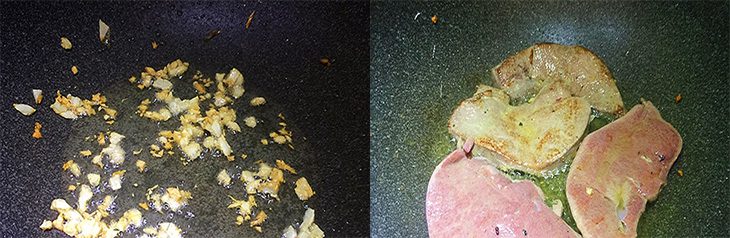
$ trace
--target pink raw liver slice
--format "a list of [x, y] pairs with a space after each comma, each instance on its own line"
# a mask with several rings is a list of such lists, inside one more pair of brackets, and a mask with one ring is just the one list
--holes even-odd
[[654, 200], [665, 182], [668, 172], [680, 153], [682, 145], [682, 139], [674, 127], [662, 119], [661, 115], [651, 102], [646, 101], [639, 105], [635, 106], [624, 116], [587, 136], [581, 144], [568, 174], [566, 192], [570, 207], [578, 227], [584, 237], [635, 237], [638, 221], [645, 208], [646, 200]]
[[513, 182], [485, 160], [467, 158], [464, 150], [460, 148], [448, 155], [434, 171], [429, 183], [426, 201], [426, 212], [430, 237], [572, 237], [578, 236], [571, 228], [544, 203], [542, 191], [532, 181], [525, 181]]

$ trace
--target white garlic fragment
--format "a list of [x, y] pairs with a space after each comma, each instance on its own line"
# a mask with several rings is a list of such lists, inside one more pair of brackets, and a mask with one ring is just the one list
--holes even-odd
[[32, 107], [26, 104], [13, 104], [14, 108], [18, 111], [22, 113], [23, 115], [28, 116], [34, 113], [36, 110]]

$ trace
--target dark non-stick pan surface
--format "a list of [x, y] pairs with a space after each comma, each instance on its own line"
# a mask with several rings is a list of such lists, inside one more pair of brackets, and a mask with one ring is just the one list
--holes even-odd
[[[459, 102], [473, 94], [478, 83], [488, 83], [488, 70], [510, 55], [539, 41], [582, 45], [592, 50], [604, 60], [615, 77], [627, 109], [639, 103], [641, 98], [652, 101], [666, 120], [676, 127], [684, 141], [683, 152], [668, 175], [668, 182], [659, 195], [657, 201], [649, 203], [639, 223], [639, 236], [665, 237], [728, 236], [729, 213], [728, 192], [730, 133], [728, 129], [729, 102], [728, 5], [726, 1], [709, 3], [671, 2], [620, 3], [581, 3], [577, 2], [545, 3], [516, 2], [512, 3], [393, 3], [377, 2], [372, 5], [371, 98], [371, 233], [377, 237], [422, 237], [427, 235], [424, 204], [428, 180], [434, 168], [454, 147], [447, 130], [448, 117]], [[429, 18], [435, 14], [440, 18], [435, 26]], [[683, 100], [676, 105], [674, 97], [682, 94]], [[684, 176], [678, 176], [677, 169], [683, 169]]]
[[[0, 68], [2, 135], [0, 153], [0, 237], [22, 237], [59, 236], [59, 231], [41, 233], [38, 227], [43, 219], [54, 219], [48, 205], [53, 198], [65, 196], [66, 174], [61, 172], [61, 164], [67, 160], [62, 153], [80, 122], [66, 120], [51, 112], [49, 108], [56, 90], [87, 98], [93, 93], [109, 91], [111, 85], [132, 86], [118, 83], [148, 66], [159, 68], [180, 57], [204, 73], [225, 72], [232, 67], [239, 68], [246, 78], [245, 87], [253, 93], [259, 93], [282, 109], [290, 123], [301, 130], [295, 131], [295, 140], [306, 141], [313, 154], [302, 158], [302, 175], [312, 179], [317, 195], [307, 204], [317, 211], [316, 221], [328, 236], [367, 236], [369, 220], [368, 183], [368, 98], [369, 32], [367, 3], [289, 3], [278, 2], [152, 3], [85, 3], [63, 2], [41, 3], [2, 2], [0, 9]], [[232, 210], [226, 222], [195, 225], [187, 233], [194, 236], [219, 234], [220, 229], [251, 229], [246, 225], [239, 227], [233, 225], [236, 212]], [[12, 103], [32, 103], [31, 89], [42, 89], [46, 97], [41, 109], [30, 117], [23, 116], [12, 108]], [[98, 38], [98, 19], [102, 19], [111, 27], [111, 40], [109, 48], [100, 44]], [[30, 137], [35, 120], [43, 124], [43, 139], [37, 140]], [[75, 47], [70, 51], [64, 51], [59, 45], [61, 35], [69, 37]], [[203, 41], [209, 31], [220, 28], [221, 34], [207, 42]], [[285, 224], [270, 224], [270, 234], [280, 234]], [[250, 28], [244, 31], [244, 24], [252, 10], [256, 12]], [[70, 65], [77, 65], [81, 72], [76, 76], [71, 76]], [[328, 57], [332, 63], [329, 67], [320, 63], [322, 57]], [[152, 40], [159, 42], [159, 48], [153, 51], [150, 46]], [[301, 221], [302, 213], [288, 215]]]

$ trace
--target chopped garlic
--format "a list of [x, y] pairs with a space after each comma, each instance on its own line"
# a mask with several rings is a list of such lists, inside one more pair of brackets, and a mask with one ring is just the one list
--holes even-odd
[[92, 199], [93, 194], [90, 187], [88, 185], [84, 184], [82, 184], [80, 189], [78, 197], [78, 202], [77, 209], [82, 213], [86, 211], [88, 202]]
[[61, 42], [60, 44], [62, 48], [66, 50], [70, 50], [72, 48], [72, 44], [69, 39], [65, 37], [61, 37]]
[[72, 71], [73, 75], [77, 75], [79, 71], [78, 70], [77, 66], [72, 66], [71, 69], [71, 73]]
[[142, 213], [138, 210], [134, 208], [125, 211], [122, 217], [127, 219], [130, 225], [134, 226], [136, 228], [140, 227], [142, 224]]
[[304, 217], [303, 215], [303, 220], [299, 227], [299, 232], [296, 237], [322, 238], [324, 237], [324, 233], [314, 222], [315, 215], [313, 209], [309, 208], [305, 211]]
[[69, 170], [74, 176], [79, 177], [81, 174], [80, 168], [79, 168], [78, 164], [73, 161], [74, 160], [68, 160], [63, 166], [63, 170]]
[[251, 128], [252, 128], [256, 127], [257, 123], [256, 118], [252, 116], [248, 116], [250, 117], [246, 117], [244, 120], [245, 125]]
[[42, 91], [42, 90], [37, 89], [33, 89], [32, 92], [34, 99], [37, 105], [41, 103], [43, 98]]
[[296, 181], [296, 184], [295, 191], [300, 200], [307, 200], [316, 193], [311, 189], [311, 187], [307, 181], [306, 178], [302, 177]]
[[138, 160], [135, 162], [135, 166], [137, 167], [138, 172], [142, 173], [143, 172], [144, 172], [146, 166], [146, 162], [142, 160]]
[[159, 79], [155, 80], [152, 86], [159, 89], [166, 90], [170, 90], [173, 86], [173, 85], [170, 81], [163, 79]]
[[254, 98], [250, 100], [250, 105], [253, 106], [260, 106], [265, 104], [266, 102], [265, 98], [261, 97], [254, 97]]
[[64, 212], [72, 209], [70, 205], [63, 199], [56, 199], [52, 201], [50, 209], [53, 210], [61, 212]]
[[227, 171], [224, 169], [220, 171], [217, 176], [218, 183], [219, 185], [228, 186], [231, 184], [231, 178]]
[[159, 200], [154, 202], [153, 204], [156, 210], [161, 211], [162, 207], [161, 208], [161, 203], [166, 203], [171, 211], [177, 211], [181, 208], [187, 205], [188, 200], [192, 198], [191, 193], [187, 191], [173, 187], [170, 187], [165, 190], [166, 191], [161, 197], [158, 193], [151, 196], [152, 200]]
[[86, 175], [90, 185], [95, 187], [99, 185], [100, 184], [101, 176], [98, 174], [94, 173], [90, 173]]
[[165, 223], [160, 223], [159, 226], [158, 230], [156, 233], [156, 237], [161, 238], [182, 238], [182, 230], [178, 228], [175, 224], [167, 222], [163, 222]]
[[38, 139], [42, 138], [41, 130], [42, 126], [39, 122], [35, 122], [34, 127], [34, 131], [32, 135], [32, 137]]
[[36, 110], [32, 107], [26, 104], [13, 104], [14, 108], [18, 111], [22, 113], [23, 115], [28, 116], [34, 113]]
[[107, 44], [108, 42], [110, 29], [108, 25], [100, 19], [99, 20], [99, 38], [102, 43]]
[[274, 142], [276, 142], [278, 144], [283, 144], [287, 142], [287, 141], [286, 137], [279, 135], [277, 135], [273, 137]]
[[99, 132], [98, 136], [97, 137], [97, 142], [99, 145], [103, 145], [105, 144], [105, 140], [106, 138], [103, 132]]
[[269, 177], [270, 173], [271, 173], [272, 169], [268, 164], [264, 163], [260, 163], [259, 166], [259, 170], [257, 174], [256, 174], [258, 177], [265, 178]]
[[221, 80], [228, 86], [230, 93], [230, 95], [237, 99], [238, 98], [243, 95], [245, 91], [243, 87], [244, 79], [242, 74], [236, 68], [232, 68], [226, 78], [227, 79]]
[[125, 159], [125, 152], [123, 148], [119, 144], [121, 143], [122, 139], [127, 138], [123, 135], [119, 134], [113, 131], [109, 136], [110, 143], [108, 147], [102, 149], [101, 154], [107, 154], [109, 157], [109, 162], [110, 162], [116, 165], [119, 165], [123, 163]]
[[296, 170], [287, 164], [282, 160], [276, 160], [276, 166], [280, 169], [285, 170], [292, 174], [297, 174]]
[[238, 200], [232, 197], [233, 196], [228, 196], [232, 199], [232, 203], [227, 207], [230, 208], [238, 209], [238, 212], [240, 219], [238, 217], [236, 222], [237, 226], [242, 224], [244, 220], [250, 220], [251, 218], [252, 213], [252, 209], [257, 206], [255, 199], [253, 195], [249, 195], [247, 200]]
[[84, 151], [80, 151], [79, 154], [83, 156], [88, 156], [92, 155], [92, 152], [89, 150], [82, 150]]
[[254, 220], [250, 222], [250, 226], [252, 227], [260, 225], [268, 218], [268, 215], [263, 211], [259, 211]]
[[586, 187], [586, 194], [590, 196], [590, 194], [591, 196], [593, 192], [593, 188], [589, 187]]
[[91, 163], [100, 167], [101, 168], [103, 168], [102, 158], [102, 154], [100, 154], [95, 156], [94, 156], [91, 161]]
[[40, 229], [45, 230], [43, 231], [48, 230], [53, 228], [52, 222], [48, 220], [44, 220], [40, 226]]
[[125, 170], [121, 170], [121, 171], [114, 172], [110, 178], [109, 179], [109, 187], [113, 190], [117, 190], [121, 189], [122, 179], [122, 177], [125, 172]]
[[254, 175], [251, 171], [243, 170], [241, 174], [241, 181], [245, 182], [246, 183], [252, 182], [256, 179], [254, 179]]
[[225, 137], [219, 137], [218, 140], [218, 144], [219, 148], [221, 151], [225, 156], [229, 156], [232, 152], [231, 148], [227, 141], [226, 141]]

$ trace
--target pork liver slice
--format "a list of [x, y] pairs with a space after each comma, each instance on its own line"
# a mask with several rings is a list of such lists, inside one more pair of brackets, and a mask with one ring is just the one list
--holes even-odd
[[526, 235], [530, 237], [577, 237], [576, 233], [544, 203], [542, 191], [532, 181], [525, 181], [513, 182], [494, 167], [482, 159], [469, 159], [461, 148], [447, 156], [435, 170], [430, 180], [426, 200], [426, 212], [430, 237], [522, 237]]
[[581, 144], [569, 172], [567, 179], [567, 196], [572, 213], [578, 227], [584, 237], [635, 237], [639, 218], [643, 212], [647, 201], [656, 199], [662, 185], [666, 183], [667, 174], [681, 151], [682, 139], [674, 127], [662, 119], [661, 115], [651, 102], [646, 101], [639, 105], [635, 106], [624, 116], [587, 136]]
[[605, 64], [596, 54], [581, 46], [571, 46], [549, 43], [540, 43], [523, 50], [509, 57], [492, 69], [492, 74], [496, 84], [507, 92], [513, 98], [520, 98], [535, 93], [546, 84], [555, 81], [564, 81], [573, 95], [584, 98], [597, 110], [613, 114], [617, 114], [623, 112], [623, 102], [613, 77]]

